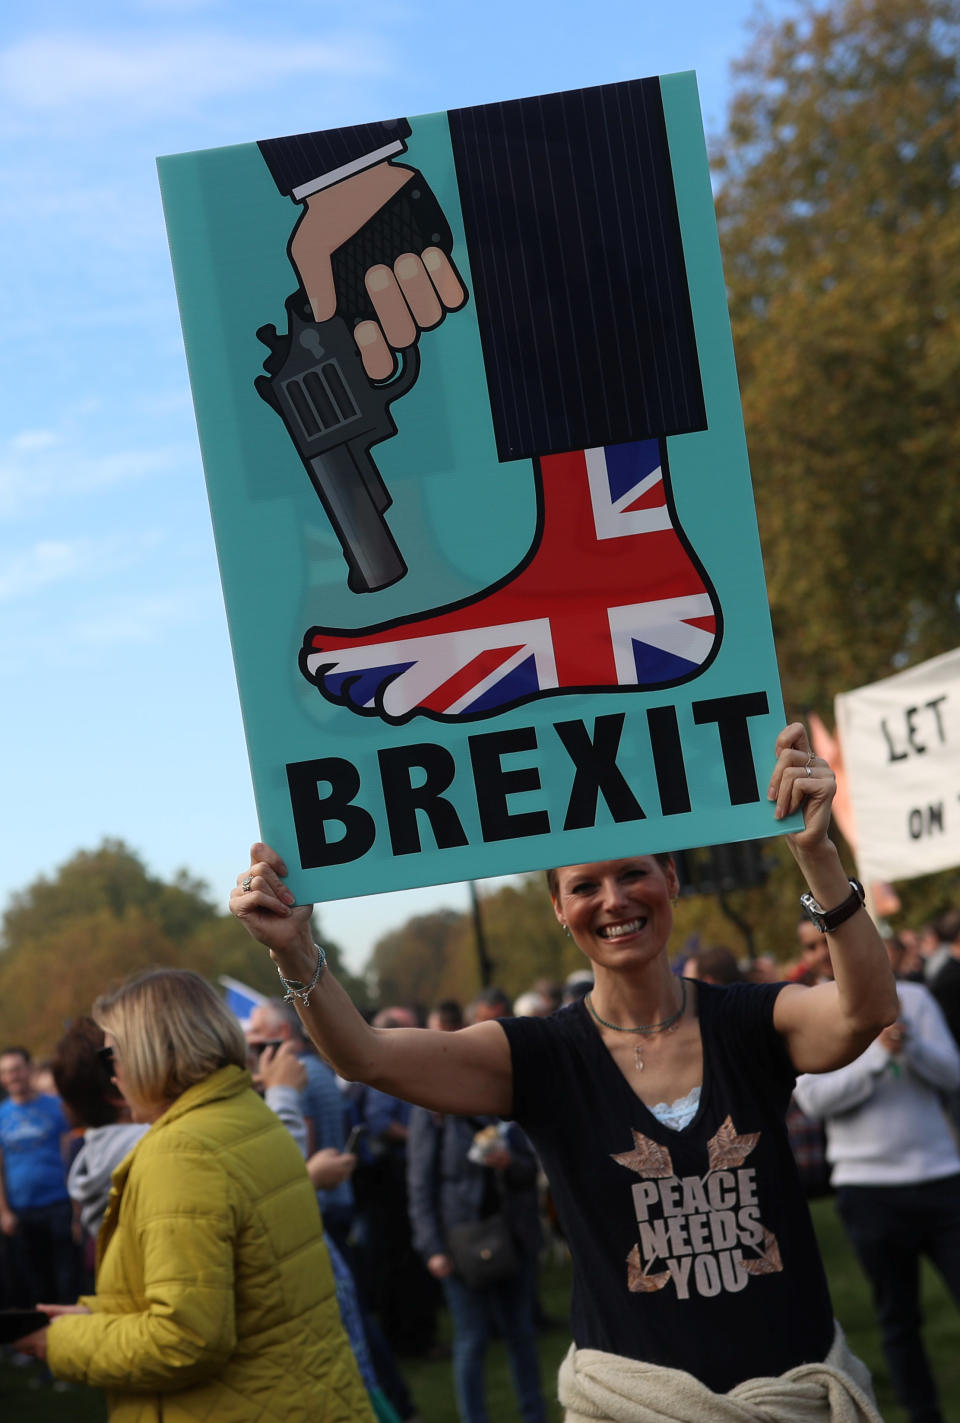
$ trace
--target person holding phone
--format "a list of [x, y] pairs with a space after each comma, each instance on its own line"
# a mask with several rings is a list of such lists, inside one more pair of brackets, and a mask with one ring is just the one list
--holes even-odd
[[263, 1071], [263, 1064], [287, 1055], [298, 1067], [298, 1106], [307, 1126], [305, 1150], [309, 1172], [316, 1188], [325, 1231], [334, 1239], [341, 1253], [348, 1253], [348, 1238], [355, 1211], [351, 1178], [357, 1161], [345, 1159], [344, 1142], [346, 1131], [345, 1103], [332, 1069], [316, 1052], [304, 1033], [296, 1011], [279, 997], [255, 1006], [245, 1030], [248, 1045], [257, 1062], [254, 1076]]
[[157, 968], [96, 1000], [92, 1015], [105, 1034], [110, 1070], [134, 1117], [150, 1128], [118, 1168], [98, 1240], [96, 1293], [71, 1306], [43, 1306], [52, 1323], [16, 1342], [17, 1349], [46, 1360], [55, 1377], [106, 1389], [111, 1423], [189, 1423], [338, 1423], [347, 1418], [374, 1423], [373, 1412], [340, 1318], [330, 1262], [304, 1161], [288, 1130], [253, 1090], [242, 1030], [209, 984], [190, 971]]

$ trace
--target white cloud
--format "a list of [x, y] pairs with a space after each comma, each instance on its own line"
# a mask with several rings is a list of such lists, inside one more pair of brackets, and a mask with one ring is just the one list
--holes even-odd
[[84, 455], [71, 449], [69, 456], [64, 453], [66, 441], [52, 432], [36, 432], [50, 436], [39, 443], [17, 443], [23, 436], [14, 437], [0, 453], [0, 520], [19, 517], [41, 506], [53, 496], [58, 501], [129, 483], [171, 471], [197, 459], [196, 451], [179, 445], [149, 450], [138, 449], [122, 450], [99, 456]]
[[72, 585], [84, 579], [101, 580], [140, 562], [157, 544], [158, 536], [151, 530], [132, 539], [115, 535], [100, 539], [41, 539], [5, 558], [0, 552], [0, 603], [11, 602], [32, 596], [50, 585], [70, 580]]
[[220, 0], [139, 0], [138, 8], [141, 12], [168, 14], [192, 13], [202, 9], [221, 9]]
[[125, 122], [146, 112], [169, 112], [172, 97], [181, 109], [200, 100], [255, 89], [300, 76], [355, 78], [383, 73], [388, 66], [378, 44], [369, 37], [341, 37], [325, 43], [268, 40], [211, 32], [172, 38], [144, 37], [101, 39], [68, 32], [41, 34], [19, 40], [0, 52], [0, 87], [8, 104], [25, 112], [53, 112], [84, 107], [107, 108], [122, 105]]
[[39, 542], [5, 561], [0, 560], [0, 602], [11, 601], [31, 594], [45, 586], [73, 576], [89, 562], [91, 547], [87, 541], [63, 541], [48, 540]]
[[25, 430], [13, 436], [10, 441], [10, 448], [16, 452], [29, 452], [37, 450], [49, 449], [61, 443], [62, 437], [54, 430]]
[[98, 538], [42, 539], [8, 554], [0, 548], [0, 604], [31, 596], [48, 586], [65, 580], [102, 582], [123, 571], [140, 566], [164, 543], [164, 535], [156, 529], [145, 529], [134, 534], [113, 534]]
[[136, 600], [125, 599], [122, 608], [114, 607], [87, 612], [68, 633], [69, 641], [75, 649], [79, 645], [102, 647], [123, 644], [147, 644], [157, 641], [173, 628], [183, 625], [191, 617], [191, 600], [185, 595], [149, 595]]

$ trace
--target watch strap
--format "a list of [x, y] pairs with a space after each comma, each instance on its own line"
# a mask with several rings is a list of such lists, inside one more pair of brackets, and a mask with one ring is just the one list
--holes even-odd
[[848, 882], [852, 891], [839, 905], [827, 911], [809, 894], [801, 895], [801, 904], [806, 914], [823, 933], [831, 933], [850, 918], [865, 904], [865, 893], [862, 885], [856, 879], [850, 878]]

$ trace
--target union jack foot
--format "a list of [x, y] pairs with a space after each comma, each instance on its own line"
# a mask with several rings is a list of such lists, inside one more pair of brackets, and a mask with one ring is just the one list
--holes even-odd
[[317, 627], [308, 630], [300, 656], [301, 671], [328, 700], [396, 724], [419, 714], [439, 720], [477, 719], [542, 696], [558, 693], [666, 688], [698, 676], [713, 658], [719, 643], [722, 616], [712, 587], [675, 518], [670, 491], [665, 441], [647, 441], [546, 457], [539, 461], [539, 514], [537, 535], [525, 560], [505, 578], [475, 598], [438, 609], [413, 620], [350, 631]]

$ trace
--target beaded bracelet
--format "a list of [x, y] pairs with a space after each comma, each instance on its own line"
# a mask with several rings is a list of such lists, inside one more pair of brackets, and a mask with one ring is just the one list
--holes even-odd
[[326, 961], [326, 954], [322, 947], [314, 943], [317, 954], [317, 961], [313, 977], [309, 984], [304, 985], [301, 981], [285, 978], [278, 964], [277, 971], [285, 990], [284, 1001], [288, 1002], [298, 998], [305, 1007], [309, 1006], [309, 995], [317, 985], [323, 972]]

